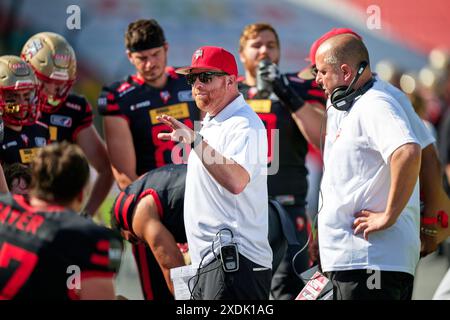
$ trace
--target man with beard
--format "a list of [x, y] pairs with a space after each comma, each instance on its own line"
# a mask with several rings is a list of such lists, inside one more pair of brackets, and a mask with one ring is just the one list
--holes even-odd
[[[297, 238], [302, 247], [308, 242], [308, 220], [305, 210], [307, 190], [307, 170], [305, 166], [305, 160], [308, 150], [308, 142], [319, 147], [321, 125], [325, 100], [324, 95], [315, 81], [299, 79], [294, 73], [280, 75], [277, 68], [280, 58], [280, 46], [278, 34], [271, 25], [263, 23], [254, 23], [246, 26], [241, 33], [239, 49], [240, 59], [245, 69], [245, 76], [239, 83], [239, 88], [250, 105], [263, 121], [266, 127], [269, 142], [269, 162], [279, 163], [278, 173], [268, 176], [268, 184], [269, 196], [279, 201], [288, 213], [297, 233]], [[274, 299], [283, 299], [290, 300], [295, 298], [303, 287], [303, 281], [296, 275], [309, 268], [309, 256], [306, 247], [298, 256], [299, 247], [290, 247], [283, 261], [272, 279], [271, 294]], [[278, 140], [275, 139], [274, 130], [279, 132]], [[270, 79], [270, 71], [275, 71], [274, 77]], [[292, 265], [292, 260], [295, 255], [294, 271]], [[278, 143], [278, 155], [274, 146]]]

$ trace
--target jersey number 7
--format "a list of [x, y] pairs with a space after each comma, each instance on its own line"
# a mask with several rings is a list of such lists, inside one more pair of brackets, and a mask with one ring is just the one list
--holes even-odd
[[[0, 246], [0, 300], [12, 299], [22, 287], [30, 276], [36, 265], [39, 257], [34, 253], [6, 242], [4, 242], [2, 246]], [[18, 261], [18, 265], [15, 269], [8, 273], [7, 271], [1, 269], [8, 268], [12, 260]]]

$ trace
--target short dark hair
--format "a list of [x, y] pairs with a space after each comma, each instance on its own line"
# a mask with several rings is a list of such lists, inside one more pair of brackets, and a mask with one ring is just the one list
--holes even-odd
[[163, 30], [156, 20], [152, 19], [147, 20], [143, 19], [140, 19], [129, 24], [128, 28], [125, 34], [125, 44], [127, 49], [132, 52], [135, 52], [163, 46], [166, 42]]
[[52, 144], [41, 148], [37, 155], [33, 160], [31, 166], [32, 176], [30, 190], [30, 194], [38, 198], [46, 201], [53, 202], [63, 205], [71, 202], [76, 198], [87, 184], [89, 177], [89, 164], [81, 149], [76, 145], [65, 142]]
[[9, 190], [12, 190], [12, 184], [15, 179], [23, 179], [28, 187], [29, 187], [31, 180], [31, 171], [30, 167], [27, 166], [20, 163], [14, 163], [10, 164], [5, 164], [3, 168], [6, 181]]

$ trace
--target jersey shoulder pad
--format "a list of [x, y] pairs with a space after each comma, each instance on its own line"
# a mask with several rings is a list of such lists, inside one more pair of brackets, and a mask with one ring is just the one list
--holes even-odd
[[137, 201], [137, 197], [136, 193], [137, 185], [141, 185], [145, 180], [145, 176], [137, 180], [127, 187], [124, 191], [120, 192], [115, 201], [112, 208], [111, 213], [111, 223], [115, 229], [120, 230], [125, 230], [134, 233], [132, 228], [133, 216], [135, 205]]
[[180, 78], [180, 75], [175, 72], [176, 68], [172, 66], [166, 66], [165, 71], [168, 76], [174, 79], [176, 79]]
[[89, 102], [88, 101], [83, 95], [73, 94], [71, 92], [67, 98], [65, 104], [67, 108], [74, 110], [78, 112], [83, 113], [87, 112], [88, 113], [92, 113], [92, 109]]
[[61, 229], [58, 233], [59, 247], [63, 246], [67, 251], [67, 255], [73, 258], [82, 271], [86, 271], [117, 272], [120, 264], [121, 254], [123, 250], [123, 244], [119, 234], [112, 230], [102, 226], [97, 225], [89, 218], [82, 217], [74, 212], [65, 212], [63, 214], [68, 216], [61, 225]]
[[125, 80], [121, 81], [117, 81], [107, 86], [103, 86], [101, 92], [97, 101], [98, 110], [100, 115], [115, 115], [120, 113], [119, 101], [121, 97], [121, 88], [125, 86], [132, 86]]
[[308, 80], [300, 78], [296, 73], [287, 73], [286, 76], [288, 80], [290, 85], [298, 92], [299, 92], [303, 99], [307, 101], [311, 101], [318, 102], [322, 104], [326, 104], [326, 99], [324, 91], [322, 90], [314, 79]]

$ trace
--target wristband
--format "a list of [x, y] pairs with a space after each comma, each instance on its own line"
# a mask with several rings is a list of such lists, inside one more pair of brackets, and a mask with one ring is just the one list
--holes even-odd
[[424, 225], [433, 225], [438, 223], [438, 218], [436, 217], [422, 217], [421, 220], [421, 224]]
[[448, 216], [446, 212], [442, 210], [438, 211], [438, 212], [436, 217], [422, 217], [421, 220], [421, 224], [424, 225], [434, 225], [439, 223], [442, 228], [447, 228], [448, 226]]
[[202, 143], [203, 139], [203, 136], [198, 132], [194, 132], [195, 138], [193, 142], [191, 142], [190, 147], [191, 145], [191, 149], [193, 149], [198, 146], [198, 145]]
[[438, 220], [439, 220], [442, 228], [448, 228], [448, 216], [446, 212], [442, 210], [441, 210], [437, 212]]

